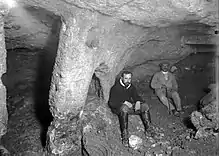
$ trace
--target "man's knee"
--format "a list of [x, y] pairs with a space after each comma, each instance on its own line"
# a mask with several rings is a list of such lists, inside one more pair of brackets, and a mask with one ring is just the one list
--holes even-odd
[[179, 96], [177, 95], [179, 95], [177, 91], [173, 91], [172, 94], [173, 95]]
[[155, 94], [159, 97], [166, 94], [166, 90], [162, 89], [155, 89]]
[[149, 111], [149, 107], [147, 103], [142, 103], [141, 106], [141, 112], [145, 112]]
[[161, 90], [156, 90], [156, 94], [159, 99], [161, 100], [165, 98], [166, 98], [166, 96], [165, 92], [164, 92]]
[[129, 107], [127, 105], [123, 104], [120, 109], [120, 113], [128, 113], [129, 109]]
[[175, 99], [173, 98], [177, 99], [180, 99], [180, 97], [178, 93], [179, 92], [174, 91], [172, 94], [172, 98]]
[[165, 95], [161, 95], [160, 97], [159, 95], [159, 98], [162, 102], [166, 102], [168, 100], [166, 96]]

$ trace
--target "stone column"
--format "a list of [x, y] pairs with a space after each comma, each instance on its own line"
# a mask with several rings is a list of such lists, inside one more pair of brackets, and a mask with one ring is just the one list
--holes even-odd
[[2, 80], [2, 76], [6, 71], [6, 53], [5, 44], [4, 27], [4, 23], [3, 18], [0, 14], [0, 78], [1, 76], [0, 85], [0, 138], [6, 133], [7, 129], [7, 125], [8, 115], [6, 105], [6, 89], [4, 85], [3, 84]]
[[62, 22], [62, 26], [60, 34], [59, 46], [58, 48], [55, 65], [54, 66], [49, 98], [50, 110], [52, 113], [54, 118], [48, 130], [47, 137], [47, 147], [48, 155], [60, 155], [65, 156], [74, 155], [81, 156], [81, 130], [80, 117], [83, 112], [83, 109], [87, 95], [88, 90], [92, 77], [94, 70], [94, 58], [93, 54], [85, 44], [86, 32], [89, 26], [89, 20], [82, 18], [86, 17], [79, 17], [67, 19], [65, 22]]

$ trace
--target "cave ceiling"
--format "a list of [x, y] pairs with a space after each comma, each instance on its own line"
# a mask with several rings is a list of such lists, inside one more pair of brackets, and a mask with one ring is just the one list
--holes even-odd
[[[176, 25], [176, 26], [180, 25], [181, 32], [186, 36], [192, 37], [192, 35], [198, 35], [206, 37], [206, 35], [213, 34], [218, 21], [217, 20], [217, 0], [16, 0], [17, 6], [12, 8], [6, 7], [5, 0], [2, 0], [0, 4], [1, 8], [5, 8], [7, 14], [5, 17], [5, 23], [6, 45], [7, 49], [11, 49], [19, 47], [43, 47], [48, 44], [48, 36], [50, 36], [50, 44], [57, 44], [57, 39], [59, 35], [60, 21], [60, 17], [67, 19], [70, 16], [74, 16], [75, 12], [80, 9], [90, 10], [91, 12], [95, 12], [105, 17], [119, 20], [145, 29], [165, 27]], [[183, 25], [184, 29], [181, 29]]]

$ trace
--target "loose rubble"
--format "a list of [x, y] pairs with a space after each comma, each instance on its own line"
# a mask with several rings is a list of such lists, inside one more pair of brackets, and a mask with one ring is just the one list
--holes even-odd
[[216, 98], [216, 96], [218, 92], [218, 87], [215, 85], [217, 84], [212, 84], [208, 86], [211, 91], [200, 100], [200, 110], [198, 111], [194, 111], [191, 115], [191, 120], [197, 131], [195, 137], [197, 139], [202, 137], [206, 137], [209, 135], [211, 135], [217, 132], [218, 134], [219, 119], [218, 106], [218, 102]]

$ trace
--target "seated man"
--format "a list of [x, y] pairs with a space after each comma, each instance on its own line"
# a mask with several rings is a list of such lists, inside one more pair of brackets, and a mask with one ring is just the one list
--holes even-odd
[[[177, 91], [178, 91], [178, 85], [174, 75], [170, 72], [169, 73], [169, 68], [170, 64], [168, 62], [164, 62], [160, 64], [161, 69], [162, 70], [158, 72], [154, 74], [154, 75], [151, 82], [151, 86], [155, 91], [156, 94], [161, 102], [167, 107], [170, 114], [175, 113], [173, 114], [178, 115], [182, 112], [181, 101], [180, 97]], [[176, 107], [176, 111], [174, 105], [167, 99], [172, 99]]]
[[138, 94], [136, 89], [131, 82], [132, 74], [132, 73], [128, 71], [124, 71], [121, 75], [119, 81], [115, 83], [113, 87], [111, 88], [109, 100], [108, 104], [112, 111], [114, 113], [118, 116], [120, 125], [121, 132], [122, 142], [125, 146], [129, 146], [129, 142], [128, 137], [129, 139], [128, 132], [128, 115], [140, 115], [142, 121], [145, 128], [145, 133], [152, 135], [152, 132], [149, 132], [149, 123], [151, 123], [151, 120], [149, 111], [149, 107], [142, 99]]

